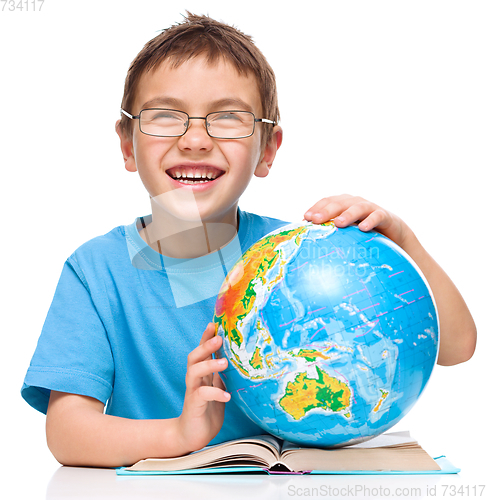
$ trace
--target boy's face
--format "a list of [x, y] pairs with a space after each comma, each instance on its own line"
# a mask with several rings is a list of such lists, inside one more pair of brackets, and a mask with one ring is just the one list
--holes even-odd
[[[187, 220], [196, 205], [199, 219], [204, 221], [235, 223], [237, 202], [253, 176], [266, 177], [282, 140], [282, 132], [279, 126], [274, 127], [273, 136], [265, 147], [261, 148], [262, 127], [272, 127], [272, 124], [255, 123], [255, 133], [250, 137], [242, 139], [214, 139], [207, 134], [204, 120], [190, 120], [189, 130], [183, 136], [174, 138], [149, 136], [140, 132], [138, 123], [134, 123], [132, 139], [127, 139], [118, 130], [127, 170], [138, 171], [145, 188], [153, 198], [171, 191], [172, 206], [167, 207], [173, 216]], [[190, 116], [203, 117], [211, 112], [229, 110], [252, 111], [257, 118], [263, 118], [261, 102], [256, 80], [253, 75], [245, 76], [239, 75], [232, 65], [223, 60], [208, 66], [205, 57], [200, 56], [189, 60], [176, 68], [171, 68], [167, 62], [161, 64], [157, 70], [143, 75], [140, 81], [134, 108], [126, 111], [137, 114], [144, 108], [163, 108], [184, 111]], [[172, 177], [178, 173], [191, 173], [195, 176], [210, 172], [219, 177], [208, 182], [191, 184], [182, 183]], [[178, 202], [174, 203], [174, 195], [179, 193]]]

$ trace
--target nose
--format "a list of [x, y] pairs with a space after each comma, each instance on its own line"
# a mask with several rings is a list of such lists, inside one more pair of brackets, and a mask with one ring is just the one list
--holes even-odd
[[205, 118], [195, 117], [191, 117], [189, 121], [189, 125], [185, 134], [179, 138], [178, 145], [181, 150], [192, 151], [207, 151], [212, 149], [213, 145], [212, 138], [208, 135], [205, 123]]

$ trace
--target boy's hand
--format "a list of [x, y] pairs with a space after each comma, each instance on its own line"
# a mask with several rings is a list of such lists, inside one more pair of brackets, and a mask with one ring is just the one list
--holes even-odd
[[179, 439], [181, 446], [189, 452], [199, 450], [208, 444], [219, 432], [223, 423], [225, 407], [223, 403], [230, 401], [230, 394], [226, 392], [223, 382], [218, 373], [226, 368], [228, 363], [226, 359], [212, 359], [212, 354], [218, 350], [222, 343], [222, 338], [215, 335], [215, 323], [209, 323], [203, 334], [199, 346], [188, 355], [188, 361], [186, 379], [186, 389], [183, 410], [178, 420]]
[[363, 231], [369, 231], [373, 229], [387, 237], [403, 248], [407, 239], [411, 236], [412, 232], [408, 226], [398, 217], [392, 213], [360, 197], [343, 194], [344, 195], [333, 196], [321, 199], [306, 212], [304, 216], [306, 220], [319, 224], [334, 219], [334, 222], [337, 227], [345, 227], [355, 222], [360, 221], [358, 225], [359, 229]]

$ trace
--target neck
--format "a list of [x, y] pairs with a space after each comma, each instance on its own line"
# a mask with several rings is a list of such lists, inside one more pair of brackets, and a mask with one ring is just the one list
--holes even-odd
[[236, 235], [238, 230], [237, 209], [237, 204], [227, 213], [220, 217], [216, 217], [210, 220], [202, 220], [194, 217], [190, 220], [181, 219], [171, 212], [167, 210], [151, 197], [152, 217], [152, 222], [140, 231], [140, 236], [153, 250], [167, 257], [184, 259], [201, 257], [216, 251], [228, 244]]

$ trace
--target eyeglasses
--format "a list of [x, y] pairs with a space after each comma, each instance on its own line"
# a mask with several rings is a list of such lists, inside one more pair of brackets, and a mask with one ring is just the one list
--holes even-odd
[[139, 131], [147, 135], [162, 137], [181, 137], [186, 133], [189, 127], [189, 121], [193, 119], [205, 120], [205, 124], [208, 135], [213, 138], [220, 139], [237, 139], [246, 138], [252, 136], [255, 130], [255, 123], [264, 123], [276, 125], [275, 121], [262, 118], [258, 120], [253, 113], [248, 111], [233, 111], [235, 110], [211, 112], [204, 117], [191, 117], [186, 112], [169, 109], [151, 108], [141, 110], [138, 115], [132, 115], [121, 108], [121, 113], [131, 119], [139, 119]]

